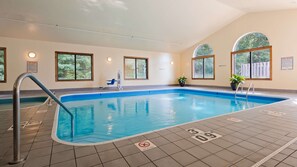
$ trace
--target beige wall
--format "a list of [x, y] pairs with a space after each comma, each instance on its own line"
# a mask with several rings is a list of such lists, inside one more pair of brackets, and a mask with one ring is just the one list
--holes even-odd
[[[216, 57], [216, 63], [215, 68], [216, 80], [189, 80], [189, 84], [204, 85], [208, 85], [229, 86], [230, 68], [230, 53], [237, 39], [243, 35], [250, 32], [261, 32], [267, 36], [272, 46], [273, 68], [273, 72], [272, 81], [251, 81], [255, 83], [255, 87], [262, 88], [285, 89], [297, 89], [297, 68], [296, 64], [297, 56], [297, 10], [289, 10], [285, 11], [267, 12], [249, 14], [244, 16], [217, 32], [183, 52], [181, 56], [181, 73], [183, 73], [189, 78], [191, 78], [191, 59], [194, 50], [199, 44], [208, 43], [214, 50]], [[294, 63], [295, 65], [294, 70], [280, 70], [281, 66], [280, 61], [282, 57], [286, 57], [288, 56], [294, 56]]]
[[[28, 40], [0, 37], [0, 47], [7, 47], [8, 72], [7, 83], [0, 83], [0, 91], [11, 90], [14, 81], [18, 75], [26, 71], [26, 61], [28, 60], [27, 53], [32, 50], [37, 54], [37, 58], [33, 61], [38, 61], [39, 65], [39, 72], [35, 75], [51, 89], [74, 88], [96, 87], [105, 85], [106, 79], [116, 78], [116, 74], [119, 69], [123, 70], [123, 56], [136, 56], [149, 58], [149, 80], [129, 81], [123, 81], [123, 86], [140, 85], [157, 85], [174, 84], [179, 74], [185, 74], [189, 79], [188, 83], [198, 85], [229, 86], [230, 68], [230, 53], [237, 39], [243, 35], [250, 32], [261, 32], [267, 36], [272, 46], [273, 68], [272, 81], [254, 81], [256, 88], [293, 89], [297, 90], [297, 67], [295, 66], [294, 70], [280, 70], [280, 61], [281, 57], [294, 56], [294, 64], [296, 64], [297, 56], [297, 10], [288, 10], [283, 11], [256, 13], [248, 14], [244, 16], [188, 49], [181, 54], [165, 53], [123, 49], [71, 44]], [[94, 81], [68, 82], [55, 82], [55, 51], [84, 52], [94, 54]], [[207, 42], [214, 50], [216, 57], [215, 74], [216, 80], [191, 80], [191, 60], [194, 49], [199, 45]], [[32, 81], [26, 81], [23, 85], [22, 89], [37, 89], [39, 88], [30, 83]], [[106, 57], [112, 57], [112, 63], [106, 62]], [[173, 66], [169, 63], [173, 61]]]
[[[31, 61], [38, 61], [39, 70], [36, 75], [49, 89], [76, 88], [81, 88], [105, 86], [106, 81], [107, 79], [116, 78], [118, 69], [123, 71], [123, 57], [126, 56], [145, 57], [149, 58], [149, 80], [127, 81], [123, 80], [123, 86], [140, 85], [159, 85], [174, 84], [179, 73], [180, 56], [177, 54], [153, 52], [144, 51], [102, 47], [91, 46], [48, 42], [0, 37], [0, 47], [7, 47], [7, 83], [0, 83], [0, 91], [12, 90], [13, 83], [18, 75], [26, 71], [26, 63], [29, 59], [27, 55], [29, 51], [34, 51], [37, 55], [37, 57]], [[61, 82], [55, 82], [55, 51], [62, 51], [86, 53], [94, 53], [94, 81]], [[29, 79], [26, 79], [22, 87], [23, 90], [40, 89], [33, 84]], [[107, 57], [112, 57], [112, 62], [106, 62]], [[171, 63], [173, 61], [173, 66]]]

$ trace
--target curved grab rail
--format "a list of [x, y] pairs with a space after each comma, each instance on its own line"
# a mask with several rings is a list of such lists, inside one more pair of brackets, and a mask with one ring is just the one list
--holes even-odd
[[9, 163], [12, 164], [16, 164], [22, 162], [20, 148], [20, 88], [22, 83], [25, 78], [29, 78], [34, 82], [46, 93], [62, 107], [71, 117], [71, 127], [72, 137], [74, 134], [74, 129], [73, 131], [74, 121], [74, 117], [73, 115], [59, 99], [48, 89], [31, 73], [22, 73], [16, 80], [13, 87], [13, 161]]
[[235, 94], [235, 98], [236, 98], [239, 88], [240, 86], [241, 88], [241, 93], [243, 93], [243, 84], [245, 83], [241, 82], [237, 85], [237, 86]]
[[[252, 90], [254, 95], [255, 90], [254, 85], [253, 83], [250, 83], [248, 88], [246, 92], [246, 100], [248, 97], [248, 95], [250, 91], [251, 88]], [[239, 83], [236, 89], [235, 95], [235, 99], [237, 97], [237, 93], [238, 93], [240, 86], [241, 88], [241, 93], [243, 93], [243, 84], [245, 83], [242, 82], [240, 83]]]
[[253, 82], [252, 84], [251, 82], [246, 93], [246, 98], [248, 98], [248, 92], [249, 94], [251, 87], [253, 91], [253, 95], [255, 91], [255, 90]]

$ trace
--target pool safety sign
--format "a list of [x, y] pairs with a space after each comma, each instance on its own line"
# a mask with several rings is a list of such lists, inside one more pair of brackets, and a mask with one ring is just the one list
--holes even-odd
[[223, 136], [222, 135], [212, 132], [208, 131], [210, 132], [205, 132], [201, 130], [194, 128], [189, 128], [191, 129], [187, 129], [185, 130], [192, 134], [194, 134], [194, 136], [192, 136], [192, 138], [202, 143], [205, 143], [219, 138]]
[[156, 147], [156, 145], [154, 145], [151, 141], [147, 140], [144, 140], [146, 141], [142, 141], [134, 144], [138, 147], [136, 148], [138, 148], [142, 151], [145, 151]]

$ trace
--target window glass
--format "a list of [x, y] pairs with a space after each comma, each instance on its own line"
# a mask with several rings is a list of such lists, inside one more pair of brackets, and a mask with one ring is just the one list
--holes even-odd
[[136, 78], [135, 71], [135, 59], [126, 58], [125, 61], [125, 78], [128, 79], [134, 79]]
[[124, 69], [125, 79], [148, 79], [148, 59], [144, 58], [125, 57], [124, 57]]
[[235, 51], [232, 52], [232, 74], [235, 74], [243, 76], [248, 79], [271, 79], [271, 56], [272, 48], [269, 44], [268, 38], [263, 34], [261, 33], [251, 33], [244, 36], [239, 39], [235, 46]]
[[6, 62], [5, 57], [5, 50], [4, 49], [0, 49], [0, 82], [4, 82], [6, 80], [5, 76], [6, 78], [5, 73], [5, 69], [6, 71], [5, 66], [5, 60]]
[[205, 44], [198, 46], [194, 53], [194, 55], [192, 59], [192, 79], [214, 79], [214, 59], [213, 50], [208, 44]]
[[249, 78], [250, 74], [250, 54], [248, 53], [240, 53], [235, 55], [235, 65], [234, 74], [241, 75], [239, 76], [244, 76], [245, 78]]
[[213, 50], [208, 44], [204, 44], [199, 46], [198, 47], [195, 51], [194, 57], [200, 56], [211, 55], [213, 54]]
[[204, 78], [214, 78], [214, 68], [213, 57], [209, 57], [211, 58], [205, 58], [204, 61]]
[[92, 77], [92, 69], [91, 71], [92, 67], [91, 56], [77, 55], [76, 56], [76, 79], [79, 80], [91, 79]]
[[264, 49], [266, 50], [253, 51], [252, 54], [252, 78], [270, 78], [270, 50], [268, 49]]
[[197, 59], [192, 62], [194, 63], [193, 66], [194, 74], [193, 78], [203, 78], [203, 59]]
[[256, 33], [250, 33], [240, 38], [238, 42], [237, 41], [235, 49], [234, 51], [244, 50], [248, 49], [264, 47], [265, 46], [269, 46], [269, 42], [267, 37], [264, 34], [255, 32]]
[[57, 79], [58, 81], [62, 81], [85, 80], [92, 80], [93, 74], [92, 76], [93, 71], [92, 62], [92, 55], [90, 54], [82, 55], [84, 54], [67, 53], [57, 52], [56, 57], [57, 55]]
[[58, 54], [58, 80], [75, 80], [75, 55], [65, 54]]
[[139, 59], [135, 60], [137, 61], [137, 78], [140, 79], [145, 79], [147, 78], [146, 73], [147, 71], [146, 66], [147, 62], [146, 64], [146, 59]]

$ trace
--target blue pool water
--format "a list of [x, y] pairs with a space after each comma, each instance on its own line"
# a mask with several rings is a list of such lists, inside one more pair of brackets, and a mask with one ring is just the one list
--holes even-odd
[[61, 99], [74, 115], [74, 136], [71, 136], [71, 120], [69, 114], [60, 108], [58, 119], [56, 135], [61, 140], [74, 143], [95, 143], [108, 141], [134, 135], [180, 124], [203, 119], [259, 106], [283, 100], [285, 100], [280, 98], [250, 96], [247, 101], [243, 98], [239, 98], [235, 99], [233, 94], [201, 91], [184, 89], [167, 90], [145, 91], [95, 94], [88, 94], [70, 95], [62, 97]]

